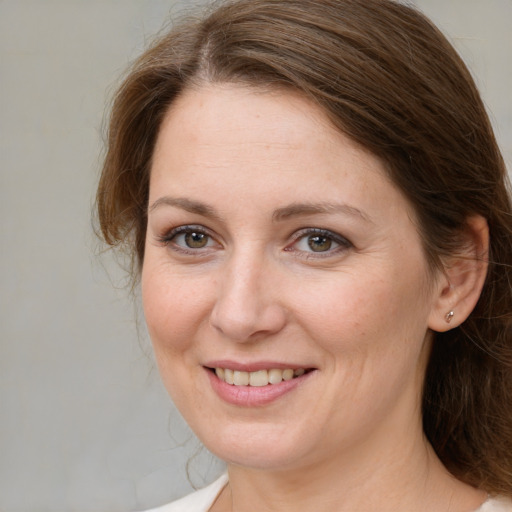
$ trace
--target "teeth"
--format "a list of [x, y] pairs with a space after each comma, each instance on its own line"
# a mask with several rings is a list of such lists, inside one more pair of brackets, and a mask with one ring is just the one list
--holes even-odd
[[260, 387], [268, 385], [269, 380], [268, 379], [268, 374], [267, 370], [260, 370], [262, 371], [250, 372], [249, 375], [249, 385], [252, 386]]
[[271, 384], [278, 384], [283, 381], [287, 381], [292, 379], [304, 375], [306, 370], [302, 368], [296, 369], [287, 369], [283, 370], [279, 369], [261, 370], [253, 372], [249, 372], [233, 370], [226, 368], [215, 368], [215, 373], [219, 379], [229, 384], [237, 386], [245, 386], [262, 387]]
[[282, 380], [282, 374], [283, 374], [282, 370], [276, 369], [272, 369], [268, 371], [268, 382], [271, 384], [277, 384], [281, 382]]
[[283, 370], [283, 380], [287, 381], [292, 379], [293, 378], [294, 370], [290, 369], [285, 369], [287, 370]]
[[233, 370], [228, 369], [224, 369], [224, 379], [226, 383], [233, 385], [234, 383], [234, 374]]
[[247, 386], [249, 383], [250, 378], [248, 372], [240, 371], [234, 371], [234, 385], [239, 386]]

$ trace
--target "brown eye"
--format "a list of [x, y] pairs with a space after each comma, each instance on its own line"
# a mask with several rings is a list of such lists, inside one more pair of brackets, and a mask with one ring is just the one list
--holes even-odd
[[301, 254], [307, 257], [313, 257], [314, 253], [318, 257], [326, 257], [339, 255], [353, 247], [352, 243], [347, 239], [338, 233], [328, 230], [317, 228], [304, 228], [294, 235], [295, 241], [289, 246], [285, 250], [293, 251]]
[[209, 236], [204, 233], [191, 231], [184, 234], [184, 240], [185, 244], [188, 248], [197, 249], [203, 248], [207, 246], [209, 241]]
[[313, 252], [324, 252], [330, 250], [333, 244], [333, 240], [325, 236], [319, 235], [312, 235], [307, 238], [308, 245]]
[[198, 251], [202, 249], [210, 249], [208, 248], [218, 247], [218, 245], [213, 237], [200, 227], [192, 226], [180, 226], [161, 238], [161, 241], [166, 245], [187, 251], [193, 250]]

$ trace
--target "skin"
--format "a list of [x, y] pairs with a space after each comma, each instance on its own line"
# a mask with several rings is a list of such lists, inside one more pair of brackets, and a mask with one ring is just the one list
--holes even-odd
[[[228, 84], [189, 89], [173, 103], [161, 126], [151, 169], [148, 226], [142, 282], [145, 315], [163, 382], [183, 416], [205, 445], [228, 464], [230, 482], [211, 510], [303, 510], [396, 510], [471, 511], [483, 501], [485, 495], [454, 479], [441, 464], [421, 432], [421, 389], [432, 336], [430, 328], [443, 327], [450, 290], [445, 278], [429, 271], [410, 205], [400, 191], [387, 179], [381, 162], [331, 126], [321, 110], [291, 91], [264, 92]], [[206, 367], [211, 360], [227, 360], [248, 363], [267, 361], [314, 369], [303, 383], [270, 404], [254, 407], [235, 406], [222, 400], [212, 388]], [[312, 228], [322, 229], [321, 251], [311, 250]], [[191, 232], [200, 232], [205, 247], [188, 247]]]

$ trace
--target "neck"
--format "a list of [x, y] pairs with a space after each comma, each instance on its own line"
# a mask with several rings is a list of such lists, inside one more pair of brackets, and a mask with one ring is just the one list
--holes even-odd
[[266, 512], [310, 511], [337, 512], [352, 512], [356, 510], [390, 512], [431, 511], [468, 512], [476, 509], [485, 499], [485, 494], [457, 480], [446, 471], [419, 428], [416, 438], [410, 435], [383, 445], [381, 440], [342, 454], [334, 454], [330, 460], [323, 459], [321, 464], [313, 462], [294, 469], [284, 468], [277, 470], [250, 469], [237, 466], [228, 466], [230, 485], [225, 489], [212, 511], [247, 512], [255, 510]]

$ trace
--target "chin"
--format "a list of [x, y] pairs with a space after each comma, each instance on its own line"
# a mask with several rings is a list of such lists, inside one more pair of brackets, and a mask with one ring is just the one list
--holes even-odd
[[221, 432], [215, 432], [211, 431], [205, 434], [197, 432], [199, 438], [208, 449], [219, 458], [229, 464], [253, 469], [270, 470], [283, 470], [298, 466], [305, 460], [308, 450], [306, 445], [298, 439], [294, 433], [284, 433], [275, 425], [256, 425], [244, 428], [228, 428]]

